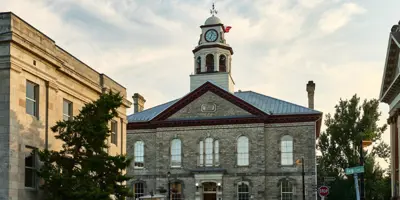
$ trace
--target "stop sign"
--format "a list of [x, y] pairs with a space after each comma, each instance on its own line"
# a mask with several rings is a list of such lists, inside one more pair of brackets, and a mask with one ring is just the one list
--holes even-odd
[[329, 193], [329, 188], [326, 186], [321, 186], [319, 189], [319, 195], [322, 197], [326, 197]]

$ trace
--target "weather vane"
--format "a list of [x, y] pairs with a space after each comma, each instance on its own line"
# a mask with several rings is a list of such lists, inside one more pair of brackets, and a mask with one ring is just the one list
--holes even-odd
[[211, 12], [212, 16], [215, 16], [213, 15], [219, 13], [218, 12], [215, 8], [215, 3], [212, 4], [212, 9], [210, 9], [210, 14]]

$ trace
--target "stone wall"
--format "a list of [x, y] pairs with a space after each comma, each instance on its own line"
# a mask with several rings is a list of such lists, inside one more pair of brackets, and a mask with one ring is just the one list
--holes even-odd
[[[315, 199], [315, 193], [312, 188], [316, 182], [315, 165], [315, 123], [295, 123], [266, 125], [262, 124], [232, 125], [162, 128], [146, 130], [128, 130], [127, 147], [127, 155], [134, 156], [134, 143], [140, 140], [145, 143], [145, 152], [144, 169], [134, 169], [133, 164], [127, 172], [135, 178], [128, 184], [132, 185], [136, 181], [145, 181], [147, 185], [146, 192], [150, 192], [160, 186], [167, 187], [167, 180], [166, 175], [169, 170], [172, 178], [183, 182], [185, 199], [194, 199], [195, 179], [191, 170], [202, 168], [198, 166], [198, 142], [208, 136], [220, 140], [220, 165], [215, 167], [225, 169], [222, 186], [223, 199], [236, 199], [237, 183], [242, 180], [250, 182], [250, 192], [254, 199], [279, 199], [280, 193], [280, 181], [288, 179], [295, 185], [295, 197], [302, 198], [301, 166], [280, 166], [280, 138], [285, 135], [291, 135], [294, 139], [294, 160], [303, 156], [305, 160], [306, 174], [305, 178], [307, 199]], [[236, 140], [240, 135], [245, 135], [249, 138], [250, 152], [250, 165], [245, 167], [237, 166], [236, 161]], [[182, 168], [170, 168], [170, 143], [173, 138], [180, 138], [182, 142]]]
[[10, 164], [9, 160], [10, 154], [9, 148], [10, 136], [9, 132], [10, 128], [10, 103], [10, 70], [9, 72], [10, 64], [9, 57], [5, 56], [9, 53], [9, 45], [0, 43], [0, 178], [0, 199], [8, 199], [9, 195], [9, 191], [8, 190], [9, 186], [9, 182], [10, 176], [9, 177]]

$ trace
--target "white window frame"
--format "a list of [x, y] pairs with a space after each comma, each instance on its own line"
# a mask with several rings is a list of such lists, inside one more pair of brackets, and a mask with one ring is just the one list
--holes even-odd
[[[63, 100], [63, 120], [68, 121], [66, 120], [71, 120], [73, 116], [73, 103], [71, 101], [64, 99]], [[68, 108], [68, 113], [64, 113], [64, 108], [66, 102], [68, 107], [67, 110]]]
[[[31, 115], [37, 118], [39, 118], [39, 85], [31, 81], [27, 80], [26, 83], [26, 101], [29, 102], [27, 101], [33, 102], [33, 107], [34, 113], [32, 114], [27, 112], [28, 105], [26, 102], [26, 113]], [[28, 84], [32, 85], [33, 87], [33, 92], [34, 96], [33, 99], [29, 97], [28, 96]]]
[[171, 154], [171, 167], [181, 167], [182, 163], [182, 143], [180, 139], [178, 138], [176, 138], [171, 141], [171, 146], [170, 150]]
[[[280, 194], [281, 198], [279, 199], [284, 200], [293, 200], [294, 194], [294, 186], [290, 181], [286, 180], [282, 180], [280, 186], [281, 192], [281, 196]], [[291, 192], [284, 192], [283, 189], [283, 184], [286, 183], [291, 187]], [[289, 199], [284, 199], [284, 195], [282, 194], [291, 194], [291, 198]]]
[[[293, 157], [293, 148], [294, 146], [293, 137], [288, 135], [286, 135], [281, 138], [280, 145], [281, 150], [280, 152], [281, 156], [281, 160], [280, 162], [282, 166], [289, 166], [294, 164]], [[292, 148], [289, 150], [286, 148], [290, 145], [287, 145], [288, 141], [291, 144], [290, 146]], [[284, 156], [287, 155], [289, 156]], [[285, 159], [288, 158], [290, 159]]]
[[[237, 140], [237, 165], [240, 166], [249, 166], [249, 156], [250, 158], [249, 151], [250, 147], [249, 146], [249, 138], [246, 136], [239, 136]], [[248, 149], [245, 149], [246, 148]]]
[[[139, 169], [143, 169], [144, 167], [144, 157], [145, 153], [144, 148], [145, 143], [142, 141], [136, 141], [134, 145], [134, 168]], [[140, 147], [137, 145], [141, 145], [141, 151], [138, 151], [138, 147]], [[139, 164], [142, 163], [142, 166], [137, 166], [137, 164]], [[138, 161], [138, 158], [141, 158], [141, 161]], [[138, 153], [141, 153], [141, 155], [138, 155]]]
[[218, 139], [214, 139], [210, 137], [208, 137], [203, 140], [199, 141], [199, 166], [211, 167], [214, 166], [219, 166], [220, 155], [219, 154], [220, 148], [220, 144]]

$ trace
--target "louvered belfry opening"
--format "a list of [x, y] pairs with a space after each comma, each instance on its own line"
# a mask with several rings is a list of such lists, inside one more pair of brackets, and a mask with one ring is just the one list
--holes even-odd
[[225, 72], [227, 71], [226, 66], [226, 56], [224, 55], [220, 55], [219, 60], [219, 71], [221, 72]]
[[214, 72], [214, 55], [210, 54], [209, 53], [206, 57], [206, 72]]

